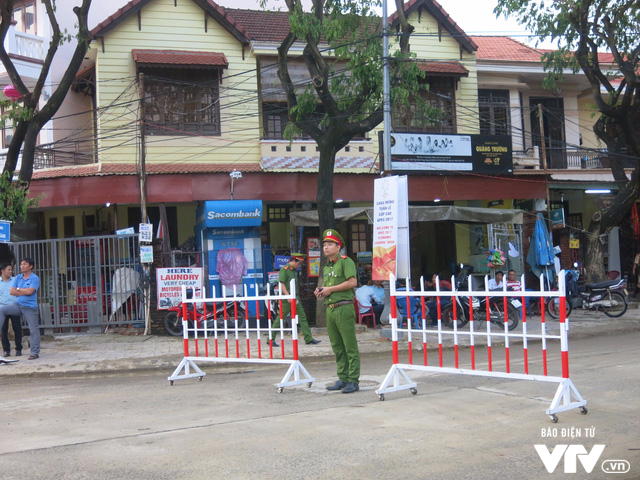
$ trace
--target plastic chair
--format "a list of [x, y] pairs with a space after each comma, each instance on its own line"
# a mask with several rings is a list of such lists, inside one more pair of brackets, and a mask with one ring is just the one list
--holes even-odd
[[397, 307], [398, 314], [402, 321], [402, 322], [407, 321], [408, 323], [408, 317], [410, 316], [414, 323], [414, 329], [420, 329], [421, 319], [421, 308], [419, 299], [415, 297], [410, 297], [410, 307], [411, 311], [409, 316], [405, 313], [406, 307], [406, 297], [402, 297], [398, 296], [396, 299]]
[[[363, 324], [363, 319], [369, 328], [375, 328], [375, 317], [372, 306], [366, 307], [361, 305], [355, 297], [354, 300], [354, 307], [356, 312], [358, 324]], [[368, 310], [363, 313], [360, 312], [360, 308], [367, 308]]]

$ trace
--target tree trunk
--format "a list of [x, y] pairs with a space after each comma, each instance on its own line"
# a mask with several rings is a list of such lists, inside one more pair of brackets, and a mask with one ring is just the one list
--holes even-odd
[[[316, 196], [318, 213], [320, 237], [322, 241], [322, 235], [325, 230], [331, 228], [335, 228], [336, 224], [334, 212], [333, 185], [333, 175], [336, 152], [334, 148], [320, 146], [317, 197]], [[316, 326], [325, 328], [326, 324], [325, 308], [322, 301], [318, 301], [316, 307]], [[323, 278], [322, 271], [325, 261], [324, 255], [321, 257], [320, 274], [318, 281], [318, 286], [322, 286], [322, 282]], [[347, 232], [339, 232], [344, 236]]]
[[592, 220], [587, 233], [584, 237], [585, 246], [584, 271], [586, 275], [586, 279], [588, 283], [593, 283], [605, 280], [605, 273], [603, 260], [602, 245], [600, 230], [601, 222], [596, 220]]

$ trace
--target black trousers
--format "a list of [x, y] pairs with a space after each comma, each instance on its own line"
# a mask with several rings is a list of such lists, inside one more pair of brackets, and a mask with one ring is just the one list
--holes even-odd
[[375, 324], [378, 325], [382, 325], [381, 322], [381, 315], [384, 309], [384, 305], [380, 304], [373, 304], [372, 307], [374, 313], [375, 319]]
[[9, 315], [2, 328], [2, 343], [3, 351], [10, 351], [10, 342], [8, 336], [9, 323], [11, 322], [15, 337], [16, 351], [22, 350], [22, 335], [21, 316]]

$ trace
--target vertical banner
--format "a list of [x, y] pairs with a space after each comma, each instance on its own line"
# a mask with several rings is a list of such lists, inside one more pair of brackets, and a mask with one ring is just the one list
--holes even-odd
[[407, 176], [391, 176], [374, 180], [374, 230], [372, 276], [373, 280], [388, 280], [390, 272], [401, 278], [409, 276], [408, 213]]

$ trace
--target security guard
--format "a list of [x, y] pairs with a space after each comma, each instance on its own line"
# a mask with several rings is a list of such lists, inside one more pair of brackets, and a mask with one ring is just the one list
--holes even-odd
[[[310, 330], [300, 297], [299, 292], [299, 284], [297, 274], [297, 269], [301, 267], [306, 259], [306, 255], [299, 253], [293, 253], [288, 264], [281, 269], [279, 273], [279, 279], [281, 292], [285, 295], [289, 295], [288, 288], [292, 279], [295, 279], [296, 290], [295, 294], [296, 298], [296, 311], [303, 335], [306, 344], [317, 344], [321, 341], [314, 339]], [[284, 318], [291, 313], [290, 300], [282, 302], [282, 317]], [[280, 317], [277, 317], [272, 327], [274, 330], [280, 327]], [[273, 346], [279, 346], [274, 340]]]
[[327, 308], [326, 312], [327, 330], [334, 353], [336, 357], [338, 379], [335, 384], [325, 387], [331, 391], [342, 390], [342, 393], [352, 393], [359, 390], [360, 360], [359, 350], [356, 338], [355, 329], [356, 315], [354, 307], [354, 289], [357, 284], [357, 272], [355, 263], [349, 257], [340, 255], [340, 250], [344, 243], [340, 234], [331, 228], [323, 232], [323, 251], [328, 260], [323, 269], [323, 286], [316, 289], [315, 294], [317, 298], [322, 298]]

